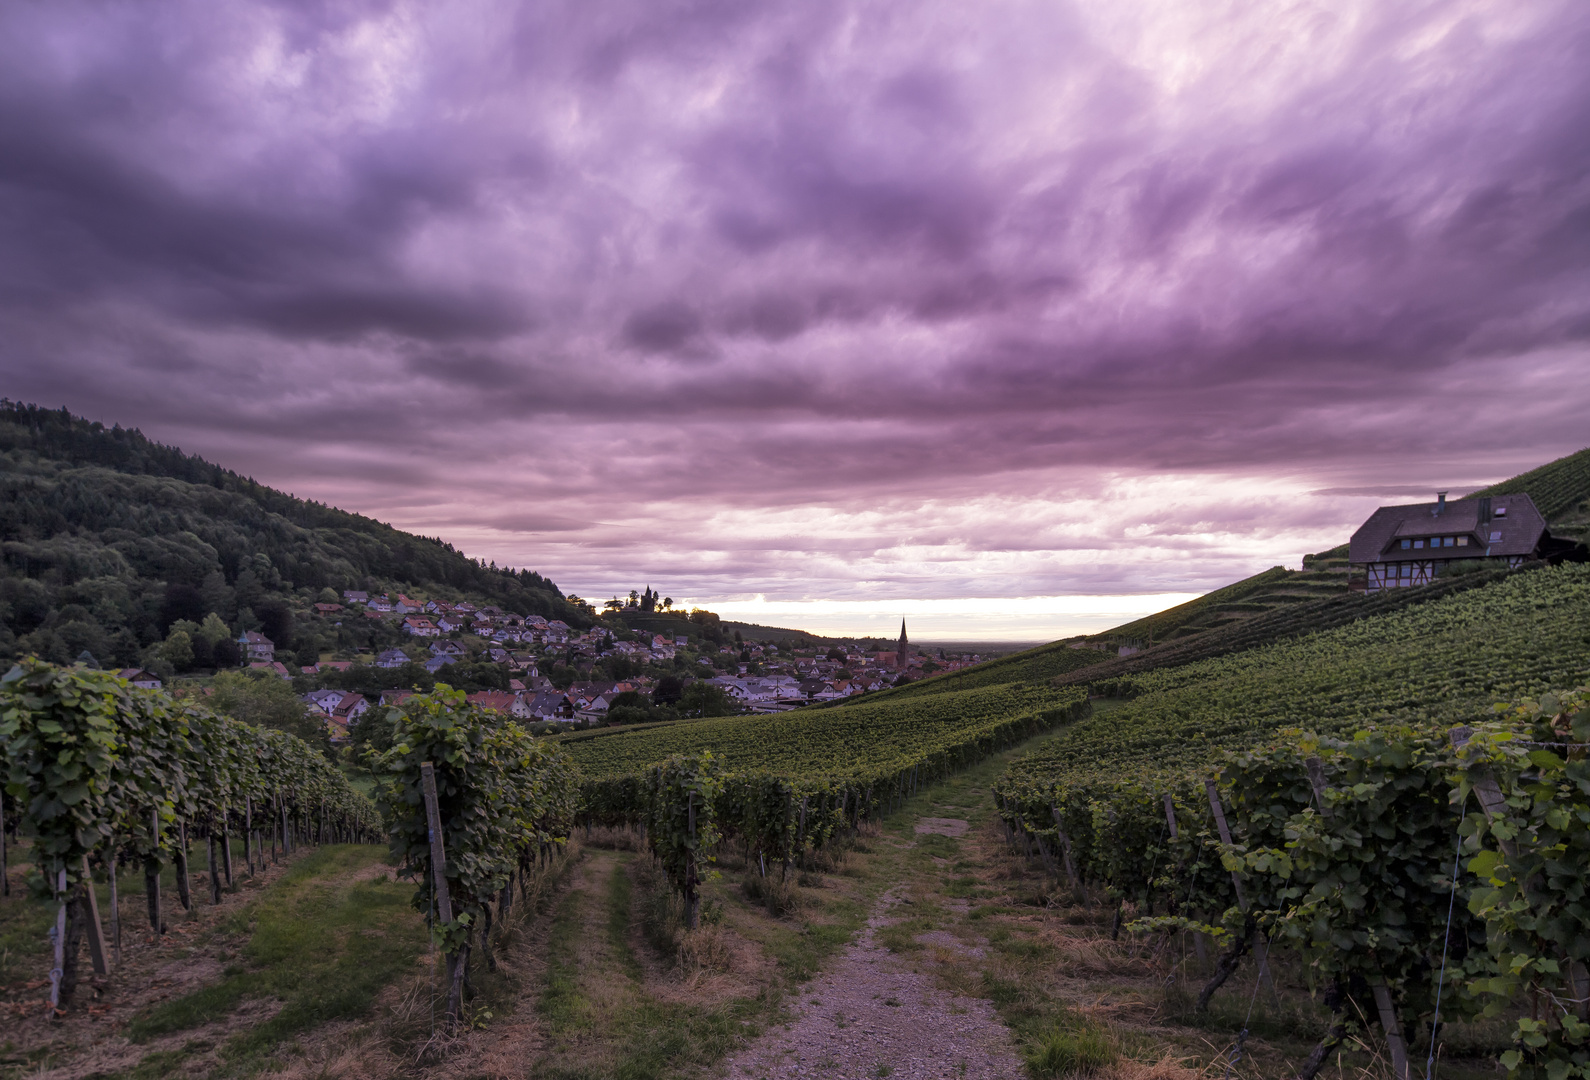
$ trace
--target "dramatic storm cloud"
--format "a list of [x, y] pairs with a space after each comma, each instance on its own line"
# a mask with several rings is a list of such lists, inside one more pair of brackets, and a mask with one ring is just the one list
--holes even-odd
[[125, 423], [283, 487], [451, 539], [468, 552], [536, 569], [589, 596], [646, 583], [694, 601], [940, 602], [1195, 591], [1338, 542], [1376, 502], [1501, 478], [1590, 442], [1590, 7], [1565, 3], [919, 3], [173, 4], [54, 3], [0, 7], [0, 358], [8, 395]]

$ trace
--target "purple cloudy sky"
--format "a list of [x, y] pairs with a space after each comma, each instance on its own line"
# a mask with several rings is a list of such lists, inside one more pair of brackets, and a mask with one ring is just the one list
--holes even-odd
[[0, 355], [6, 394], [130, 425], [288, 489], [448, 538], [470, 553], [537, 568], [589, 597], [647, 583], [696, 602], [845, 600], [851, 617], [904, 610], [907, 598], [998, 611], [1002, 598], [1195, 592], [1340, 541], [1375, 503], [1493, 480], [1590, 443], [1590, 9], [1580, 0], [1528, 3], [849, 2], [90, 4], [18, 1], [0, 7]]

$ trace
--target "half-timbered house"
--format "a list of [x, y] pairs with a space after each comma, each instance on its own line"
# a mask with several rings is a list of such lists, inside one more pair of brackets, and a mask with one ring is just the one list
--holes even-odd
[[1493, 559], [1514, 567], [1542, 556], [1552, 543], [1546, 522], [1527, 493], [1448, 501], [1445, 492], [1439, 492], [1435, 502], [1379, 508], [1353, 535], [1349, 547], [1349, 564], [1365, 569], [1367, 592], [1427, 584], [1457, 561]]

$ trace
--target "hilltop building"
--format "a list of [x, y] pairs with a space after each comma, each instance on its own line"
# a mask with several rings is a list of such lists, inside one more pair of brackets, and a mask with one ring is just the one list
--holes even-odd
[[1555, 554], [1562, 542], [1552, 540], [1543, 517], [1527, 493], [1447, 501], [1446, 492], [1438, 492], [1436, 502], [1378, 508], [1350, 539], [1348, 564], [1366, 568], [1366, 592], [1427, 584], [1453, 563], [1463, 560], [1498, 559], [1513, 567]]
[[905, 620], [902, 618], [902, 626], [894, 658], [894, 666], [897, 670], [904, 671], [907, 666], [910, 655], [910, 646], [907, 635]]

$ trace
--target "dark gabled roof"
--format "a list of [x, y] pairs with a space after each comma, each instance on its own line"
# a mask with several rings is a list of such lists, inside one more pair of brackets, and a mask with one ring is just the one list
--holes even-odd
[[1403, 552], [1398, 541], [1402, 538], [1460, 535], [1469, 535], [1478, 546], [1452, 550], [1452, 556], [1495, 557], [1534, 555], [1546, 533], [1546, 523], [1527, 493], [1490, 497], [1490, 520], [1482, 520], [1484, 499], [1450, 500], [1443, 507], [1436, 502], [1378, 508], [1354, 534], [1350, 542], [1348, 561], [1353, 564], [1429, 557], [1428, 549]]

